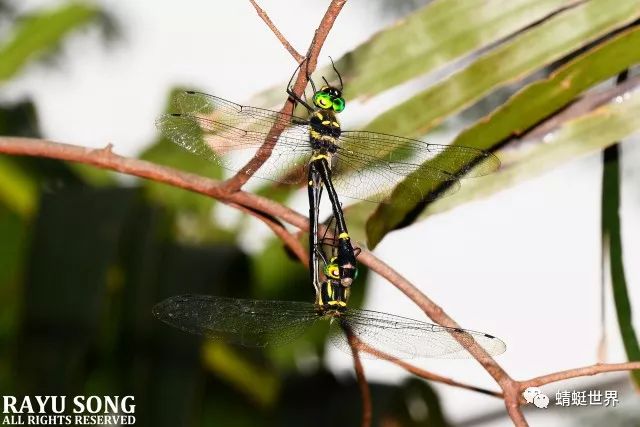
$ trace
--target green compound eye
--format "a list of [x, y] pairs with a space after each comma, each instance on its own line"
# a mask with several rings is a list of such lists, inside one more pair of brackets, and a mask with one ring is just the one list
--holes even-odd
[[319, 107], [324, 109], [331, 108], [332, 104], [331, 100], [329, 95], [320, 92], [314, 95], [314, 104]]
[[333, 102], [333, 107], [334, 111], [338, 112], [342, 112], [344, 110], [345, 106], [345, 102], [343, 98], [335, 98]]

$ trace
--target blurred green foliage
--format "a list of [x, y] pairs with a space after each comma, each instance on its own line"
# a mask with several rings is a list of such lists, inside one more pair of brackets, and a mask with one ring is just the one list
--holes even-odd
[[66, 3], [54, 9], [37, 11], [27, 16], [22, 16], [20, 20], [15, 21], [15, 25], [5, 43], [0, 44], [0, 84], [14, 76], [26, 65], [34, 60], [40, 58], [54, 50], [69, 34], [90, 23], [100, 17], [99, 9], [84, 3]]

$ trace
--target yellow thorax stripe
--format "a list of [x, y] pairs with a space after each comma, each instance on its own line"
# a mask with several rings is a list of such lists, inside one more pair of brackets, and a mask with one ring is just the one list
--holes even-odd
[[348, 239], [349, 238], [349, 234], [345, 232], [342, 233], [338, 235], [339, 239], [344, 240], [344, 239]]

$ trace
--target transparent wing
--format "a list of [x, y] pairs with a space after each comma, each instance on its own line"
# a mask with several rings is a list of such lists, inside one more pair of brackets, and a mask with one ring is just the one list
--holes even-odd
[[[506, 350], [506, 346], [502, 340], [491, 335], [480, 332], [464, 329], [448, 328], [433, 324], [390, 314], [367, 310], [349, 309], [332, 323], [332, 329], [347, 327], [364, 344], [361, 349], [363, 357], [380, 357], [365, 350], [366, 345], [393, 357], [401, 359], [422, 358], [468, 358], [472, 355], [466, 350], [463, 344], [470, 344], [474, 341], [490, 355], [497, 355], [502, 353]], [[332, 334], [332, 342], [339, 348], [350, 354], [351, 350], [344, 332]]]
[[[240, 170], [265, 145], [269, 158], [257, 171], [245, 171], [257, 177], [285, 183], [300, 183], [306, 180], [305, 172], [312, 150], [309, 140], [309, 124], [306, 119], [270, 110], [240, 105], [208, 94], [188, 91], [176, 96], [176, 113], [163, 116], [157, 122], [157, 126], [166, 137], [187, 150], [234, 171]], [[341, 196], [376, 202], [385, 202], [393, 191], [401, 191], [408, 204], [453, 194], [460, 187], [459, 178], [484, 175], [497, 169], [500, 163], [495, 155], [473, 147], [439, 145], [397, 136], [365, 131], [343, 131], [339, 141], [340, 147], [335, 155], [332, 174], [336, 189]]]
[[155, 317], [168, 324], [187, 332], [216, 339], [221, 339], [238, 344], [251, 347], [259, 347], [282, 344], [295, 340], [319, 318], [313, 304], [301, 302], [253, 300], [200, 295], [183, 295], [168, 298], [155, 306], [152, 311]]
[[385, 202], [393, 191], [402, 191], [403, 197], [410, 203], [430, 200], [455, 193], [460, 187], [459, 178], [481, 176], [499, 169], [500, 161], [493, 153], [470, 147], [433, 144], [418, 140], [380, 133], [364, 131], [343, 131], [333, 171], [336, 191], [348, 197], [376, 202]]
[[494, 154], [478, 148], [455, 145], [446, 145], [429, 143], [419, 140], [381, 133], [365, 131], [343, 131], [340, 138], [342, 149], [381, 160], [391, 165], [397, 164], [404, 175], [408, 172], [407, 167], [411, 169], [413, 165], [421, 165], [428, 161], [431, 168], [459, 178], [484, 176], [495, 171], [500, 167], [500, 161]]
[[418, 164], [403, 162], [389, 163], [382, 159], [376, 158], [359, 153], [350, 153], [339, 149], [337, 158], [332, 166], [332, 181], [337, 192], [342, 196], [379, 203], [386, 203], [393, 191], [402, 191], [404, 199], [407, 203], [416, 203], [422, 201], [428, 201], [455, 193], [460, 187], [460, 181], [449, 173], [429, 167], [422, 167]]
[[309, 141], [307, 121], [298, 117], [260, 108], [243, 106], [214, 96], [196, 92], [180, 92], [176, 98], [177, 113], [164, 115], [157, 120], [156, 124], [163, 135], [184, 149], [234, 171], [239, 170], [258, 153], [263, 144], [267, 150], [264, 154], [270, 153], [268, 160], [256, 171], [246, 171], [257, 177], [287, 183], [299, 183], [305, 181], [304, 170], [312, 151]]

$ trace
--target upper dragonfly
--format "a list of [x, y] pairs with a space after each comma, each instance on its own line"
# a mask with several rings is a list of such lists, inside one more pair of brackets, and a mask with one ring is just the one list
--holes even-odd
[[[342, 131], [337, 115], [345, 109], [346, 104], [342, 94], [342, 79], [334, 65], [341, 87], [331, 86], [323, 76], [326, 85], [317, 90], [314, 81], [307, 76], [314, 92], [312, 105], [295, 94], [291, 88], [292, 76], [287, 89], [289, 96], [309, 110], [309, 118], [304, 118], [280, 112], [237, 104], [215, 96], [193, 91], [181, 92], [176, 99], [177, 112], [161, 116], [156, 125], [166, 137], [185, 149], [231, 170], [240, 170], [253, 176], [285, 183], [307, 183], [312, 230], [322, 188], [326, 188], [337, 224], [339, 239], [338, 262], [342, 284], [349, 287], [356, 271], [356, 262], [338, 195], [375, 202], [385, 202], [395, 188], [400, 188], [407, 203], [424, 201], [457, 191], [460, 177], [484, 175], [498, 168], [500, 163], [493, 154], [476, 148], [433, 144], [417, 140], [368, 131]], [[316, 246], [317, 241], [310, 241], [310, 247]]]
[[[386, 202], [393, 189], [401, 185], [406, 202], [427, 201], [445, 194], [450, 195], [458, 189], [460, 178], [481, 176], [496, 170], [500, 164], [498, 158], [490, 152], [466, 146], [433, 144], [414, 139], [374, 132], [342, 130], [337, 115], [345, 109], [346, 104], [342, 94], [342, 81], [339, 87], [328, 83], [317, 90], [315, 84], [310, 80], [314, 93], [311, 105], [294, 94], [289, 86], [287, 91], [292, 98], [309, 109], [309, 118], [304, 118], [276, 111], [241, 105], [215, 96], [193, 91], [182, 92], [177, 95], [175, 105], [177, 111], [162, 116], [156, 123], [163, 135], [185, 149], [233, 171], [241, 170], [256, 177], [289, 184], [307, 183], [306, 166], [320, 155], [328, 161], [333, 186], [340, 196], [378, 203]], [[257, 170], [243, 168], [265, 143], [271, 151], [270, 156]], [[282, 133], [278, 136], [274, 129], [281, 129]]]

